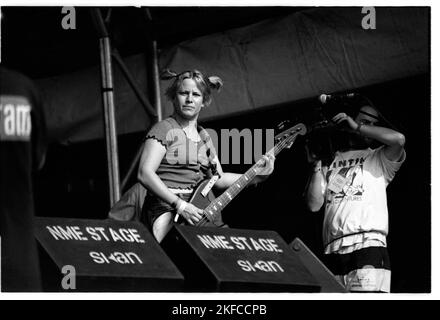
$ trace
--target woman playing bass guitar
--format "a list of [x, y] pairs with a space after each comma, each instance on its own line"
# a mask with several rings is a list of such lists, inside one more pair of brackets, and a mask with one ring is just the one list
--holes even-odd
[[[177, 73], [166, 70], [162, 75], [162, 79], [173, 80], [166, 92], [167, 98], [173, 103], [174, 111], [171, 116], [155, 124], [150, 130], [146, 137], [138, 173], [138, 180], [149, 191], [144, 206], [143, 222], [150, 227], [157, 241], [160, 242], [171, 228], [176, 214], [184, 218], [188, 224], [194, 225], [202, 218], [203, 210], [188, 202], [195, 187], [202, 181], [214, 175], [220, 176], [213, 186], [217, 189], [223, 190], [232, 185], [242, 175], [223, 171], [207, 131], [197, 125], [197, 121], [201, 110], [209, 105], [212, 99], [212, 90], [219, 90], [222, 86], [222, 80], [215, 76], [207, 77], [197, 70], [193, 70]], [[275, 158], [271, 156], [264, 156], [266, 163], [251, 184], [256, 184], [265, 179], [273, 171]]]

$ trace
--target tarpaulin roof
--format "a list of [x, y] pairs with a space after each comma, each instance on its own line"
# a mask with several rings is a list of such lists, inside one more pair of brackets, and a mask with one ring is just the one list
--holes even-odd
[[[45, 113], [50, 139], [63, 143], [85, 141], [93, 139], [102, 138], [104, 134], [104, 120], [101, 87], [100, 71], [99, 66], [89, 69], [73, 73], [41, 80], [39, 82], [44, 92], [45, 102]], [[130, 133], [145, 130], [150, 126], [150, 119], [117, 66], [113, 64], [114, 76], [114, 90], [116, 125], [118, 134]], [[147, 86], [146, 75], [146, 57], [141, 54], [125, 59], [125, 64], [141, 88], [146, 90]]]
[[[296, 12], [283, 18], [272, 19], [248, 26], [193, 39], [161, 51], [160, 56], [160, 67], [180, 71], [196, 68], [210, 75], [216, 75], [222, 78], [225, 85], [209, 107], [202, 111], [200, 119], [214, 119], [218, 117], [312, 97], [324, 93], [337, 92], [429, 72], [430, 68], [430, 9], [418, 7], [376, 7], [376, 29], [363, 29], [361, 22], [364, 16], [360, 7], [340, 7], [336, 8], [317, 8]], [[48, 101], [46, 114], [52, 139], [62, 142], [74, 142], [103, 137], [103, 123], [99, 67], [79, 72], [40, 81]], [[147, 130], [151, 121], [115, 65], [115, 99], [118, 134]], [[141, 88], [146, 88], [145, 55], [136, 55], [125, 60]], [[168, 81], [161, 81], [164, 115], [172, 114], [172, 105], [163, 96]]]

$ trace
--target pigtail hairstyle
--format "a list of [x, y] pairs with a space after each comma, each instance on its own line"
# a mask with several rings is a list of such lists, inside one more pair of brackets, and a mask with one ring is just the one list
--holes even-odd
[[169, 80], [177, 77], [178, 75], [177, 73], [169, 69], [164, 69], [166, 70], [163, 70], [160, 76], [160, 79], [165, 80]]
[[211, 94], [211, 90], [219, 91], [223, 85], [223, 81], [219, 77], [215, 76], [205, 77], [200, 71], [196, 70], [189, 70], [179, 73], [179, 74], [169, 69], [165, 69], [161, 74], [161, 80], [169, 80], [174, 79], [173, 83], [167, 88], [165, 94], [168, 99], [173, 102], [180, 87], [182, 83], [185, 79], [191, 79], [195, 81], [197, 86], [203, 95], [203, 103], [207, 106], [211, 103], [212, 99]]
[[207, 82], [210, 88], [215, 90], [219, 92], [223, 85], [223, 81], [219, 77], [215, 76], [211, 76], [207, 78], [208, 80]]

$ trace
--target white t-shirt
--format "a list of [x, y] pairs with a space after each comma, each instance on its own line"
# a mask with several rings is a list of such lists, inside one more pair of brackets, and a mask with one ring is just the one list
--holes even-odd
[[325, 195], [325, 212], [323, 234], [324, 244], [326, 253], [338, 252], [347, 254], [344, 250], [350, 247], [350, 251], [373, 245], [386, 246], [386, 236], [388, 232], [388, 214], [386, 188], [391, 181], [405, 159], [405, 152], [399, 162], [394, 162], [387, 159], [384, 153], [384, 146], [376, 149], [355, 150], [344, 152], [337, 152], [333, 161], [326, 172], [327, 189]]

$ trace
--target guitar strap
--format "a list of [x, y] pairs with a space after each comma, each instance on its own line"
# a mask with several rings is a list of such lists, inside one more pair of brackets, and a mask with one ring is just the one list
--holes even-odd
[[216, 152], [212, 143], [211, 138], [207, 131], [201, 126], [198, 125], [197, 129], [198, 129], [199, 134], [203, 142], [206, 147], [207, 157], [209, 161], [209, 168], [211, 171], [212, 176], [213, 176], [217, 175], [220, 179], [220, 175], [217, 169], [217, 164], [214, 160], [216, 156]]
[[215, 150], [212, 144], [211, 138], [207, 132], [203, 127], [199, 126], [198, 127], [199, 135], [200, 135], [203, 142], [206, 147], [206, 151], [207, 153], [206, 155], [209, 161], [209, 169], [211, 173], [210, 181], [206, 185], [201, 192], [202, 196], [206, 197], [206, 196], [211, 190], [214, 185], [220, 177], [220, 175], [217, 169], [217, 163], [215, 162], [214, 161], [216, 154]]

